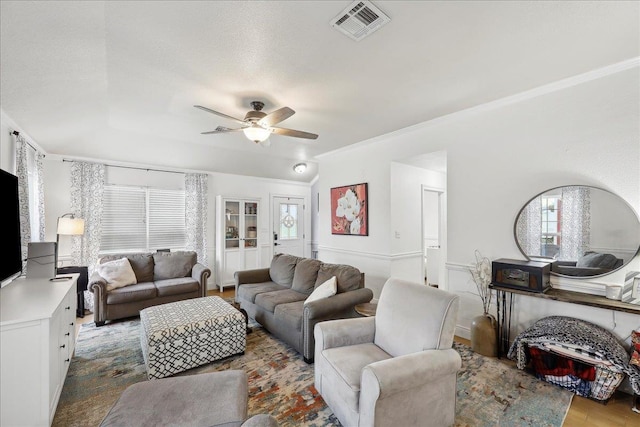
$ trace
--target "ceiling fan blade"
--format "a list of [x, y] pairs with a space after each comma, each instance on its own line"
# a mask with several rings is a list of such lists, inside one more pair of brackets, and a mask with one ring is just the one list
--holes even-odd
[[242, 130], [243, 128], [232, 129], [224, 127], [218, 126], [215, 130], [211, 131], [201, 132], [201, 134], [209, 134], [226, 133], [238, 131]]
[[319, 135], [311, 133], [302, 131], [276, 127], [269, 128], [273, 132], [271, 133], [282, 135], [301, 138], [312, 139], [317, 139]]
[[296, 112], [288, 107], [283, 107], [270, 113], [258, 121], [259, 126], [268, 127], [274, 125], [292, 116]]
[[194, 107], [195, 107], [213, 114], [241, 123], [245, 124], [245, 121], [225, 114], [208, 108], [203, 106], [198, 105], [194, 105]]

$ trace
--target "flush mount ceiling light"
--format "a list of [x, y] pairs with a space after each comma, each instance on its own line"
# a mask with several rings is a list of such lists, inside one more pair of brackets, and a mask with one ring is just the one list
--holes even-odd
[[299, 163], [295, 165], [294, 164], [293, 170], [297, 173], [301, 174], [304, 173], [307, 167], [307, 164], [305, 163]]

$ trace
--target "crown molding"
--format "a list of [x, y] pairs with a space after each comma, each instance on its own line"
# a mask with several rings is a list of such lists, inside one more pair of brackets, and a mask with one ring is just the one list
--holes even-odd
[[472, 107], [434, 118], [417, 124], [384, 134], [343, 147], [313, 156], [318, 160], [339, 155], [364, 147], [385, 141], [390, 138], [407, 134], [445, 123], [458, 121], [473, 115], [501, 108], [552, 93], [615, 74], [634, 68], [640, 67], [640, 57], [635, 57], [623, 61], [547, 84], [522, 92]]

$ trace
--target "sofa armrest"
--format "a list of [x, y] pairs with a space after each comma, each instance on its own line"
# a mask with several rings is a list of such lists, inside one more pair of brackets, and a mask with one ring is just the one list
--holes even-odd
[[93, 293], [94, 307], [93, 306], [94, 322], [98, 323], [106, 321], [106, 310], [107, 288], [107, 283], [105, 279], [100, 276], [97, 272], [94, 272], [90, 278], [87, 289]]
[[269, 268], [260, 268], [262, 269], [257, 269], [238, 271], [234, 272], [234, 277], [236, 288], [240, 285], [244, 284], [253, 283], [259, 283], [271, 281], [269, 272]]
[[207, 281], [211, 274], [211, 270], [206, 266], [200, 263], [196, 263], [192, 269], [192, 277], [200, 283], [200, 289], [202, 297], [206, 296], [207, 290]]
[[304, 306], [302, 323], [303, 337], [303, 355], [305, 360], [309, 361], [313, 360], [315, 343], [314, 332], [314, 328], [317, 323], [322, 321], [360, 317], [355, 311], [354, 307], [358, 304], [368, 302], [373, 298], [373, 291], [368, 288], [359, 288], [354, 290], [337, 294], [330, 297], [314, 301]]
[[[436, 397], [428, 403], [433, 408], [440, 408], [432, 415], [444, 418], [435, 421], [434, 425], [450, 425], [454, 419], [447, 420], [447, 416], [453, 418], [455, 411], [454, 407], [450, 412], [443, 409], [446, 405], [456, 401], [456, 374], [461, 366], [461, 357], [454, 348], [445, 350], [428, 350], [375, 362], [363, 368], [361, 375], [360, 418], [367, 425], [371, 425], [377, 411], [383, 411], [390, 406], [394, 406], [399, 400], [411, 406], [425, 405], [424, 401], [415, 401], [424, 397], [420, 394], [416, 393], [416, 389], [428, 385], [436, 389], [440, 397]], [[399, 425], [408, 424], [408, 420], [399, 420]], [[392, 398], [385, 402], [388, 397]]]
[[308, 319], [331, 320], [339, 318], [344, 318], [344, 311], [352, 311], [353, 316], [357, 314], [354, 308], [357, 304], [370, 302], [373, 297], [373, 291], [368, 288], [359, 288], [354, 290], [337, 294], [329, 297], [310, 302], [304, 308], [304, 320]]
[[314, 329], [315, 343], [315, 352], [318, 354], [326, 349], [361, 344], [373, 342], [375, 333], [375, 317], [358, 317], [360, 318], [341, 319], [321, 322], [316, 324]]
[[271, 280], [269, 270], [269, 268], [262, 268], [260, 269], [256, 269], [237, 271], [234, 273], [235, 291], [235, 295], [234, 300], [238, 303], [239, 288], [242, 284], [259, 283], [267, 282]]
[[263, 413], [265, 414], [258, 414], [251, 417], [249, 419], [242, 423], [241, 427], [278, 427], [279, 424], [276, 418], [269, 414]]

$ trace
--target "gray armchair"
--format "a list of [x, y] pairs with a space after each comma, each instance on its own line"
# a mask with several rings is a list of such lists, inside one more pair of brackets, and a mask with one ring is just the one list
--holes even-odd
[[384, 284], [375, 316], [322, 322], [315, 325], [315, 387], [343, 425], [351, 427], [362, 426], [446, 426], [454, 424], [456, 395], [456, 375], [461, 366], [461, 357], [452, 347], [459, 302], [458, 295], [424, 285], [391, 278]]

